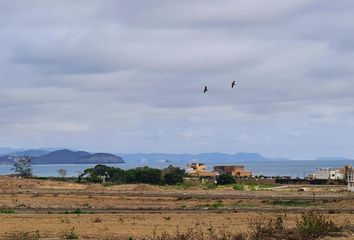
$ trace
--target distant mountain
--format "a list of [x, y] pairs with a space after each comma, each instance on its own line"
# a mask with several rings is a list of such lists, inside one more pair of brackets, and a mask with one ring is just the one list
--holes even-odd
[[38, 157], [34, 157], [33, 159], [33, 163], [36, 164], [49, 164], [53, 163], [66, 164], [72, 163], [85, 156], [89, 156], [91, 154], [90, 153], [82, 151], [75, 152], [70, 150], [64, 149], [62, 150], [58, 150]]
[[127, 154], [119, 153], [118, 155], [122, 156], [126, 161], [144, 164], [167, 161], [172, 164], [176, 164], [178, 165], [193, 161], [198, 161], [206, 163], [214, 163], [227, 164], [240, 163], [250, 161], [275, 161], [286, 160], [283, 158], [270, 158], [264, 157], [258, 153], [240, 153], [232, 154], [220, 153], [216, 152], [214, 153], [187, 154], [176, 154], [154, 153], [145, 153]]
[[335, 157], [320, 157], [313, 160], [319, 161], [323, 160], [327, 161], [325, 160], [329, 161], [344, 160], [352, 160], [354, 159], [350, 159], [345, 157], [339, 157], [333, 156]]
[[[130, 154], [118, 153], [117, 155], [106, 153], [92, 153], [81, 151], [54, 148], [50, 149], [46, 148], [34, 149], [24, 149], [0, 148], [0, 164], [12, 164], [15, 160], [16, 157], [25, 156], [32, 156], [34, 164], [95, 164], [124, 163], [124, 160], [135, 165], [149, 165], [153, 166], [160, 165], [163, 163], [182, 166], [189, 162], [197, 161], [209, 164], [241, 164], [253, 161], [291, 161], [291, 159], [283, 158], [271, 158], [263, 156], [258, 153], [252, 153], [242, 152], [231, 154], [216, 152], [210, 153], [188, 154], [147, 153], [140, 153]], [[321, 157], [314, 160], [351, 160], [351, 159], [343, 157]]]
[[106, 163], [104, 164], [113, 163], [124, 163], [124, 160], [122, 158], [112, 154], [106, 153], [97, 153], [91, 154], [87, 152], [83, 151], [73, 151], [65, 149], [64, 150], [60, 150], [49, 153], [38, 157], [33, 157], [33, 164], [93, 164]]
[[0, 150], [0, 156], [8, 155], [10, 153], [16, 151], [20, 151], [24, 149], [15, 149], [11, 148], [1, 147]]
[[15, 157], [11, 156], [0, 156], [0, 165], [3, 164], [13, 164], [15, 161]]
[[120, 157], [113, 154], [105, 153], [93, 153], [93, 154], [83, 151], [73, 151], [65, 149], [54, 151], [49, 153], [43, 150], [25, 150], [8, 153], [13, 155], [0, 156], [0, 164], [13, 164], [18, 157], [25, 156], [32, 156], [32, 163], [35, 164], [107, 164], [124, 163], [124, 160]]
[[77, 162], [77, 163], [90, 164], [100, 163], [100, 164], [119, 163], [124, 163], [124, 161], [122, 158], [112, 154], [104, 153], [96, 153], [85, 156], [84, 156], [78, 159]]
[[49, 148], [31, 149], [26, 149], [4, 148], [0, 148], [0, 156], [4, 156], [8, 155], [9, 156], [14, 156], [18, 157], [23, 156], [30, 156], [35, 157], [47, 154], [54, 151], [62, 149], [60, 148]]
[[38, 157], [49, 153], [52, 152], [48, 150], [36, 149], [31, 149], [27, 150], [24, 150], [11, 152], [6, 155], [8, 155], [18, 157], [25, 156]]

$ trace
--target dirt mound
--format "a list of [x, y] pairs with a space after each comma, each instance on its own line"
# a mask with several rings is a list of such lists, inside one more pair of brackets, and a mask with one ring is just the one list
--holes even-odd
[[90, 191], [105, 191], [106, 189], [100, 184], [90, 184], [92, 185], [88, 185], [85, 189], [85, 190]]
[[131, 190], [136, 191], [158, 191], [161, 189], [159, 188], [158, 187], [145, 184], [140, 184], [136, 186]]

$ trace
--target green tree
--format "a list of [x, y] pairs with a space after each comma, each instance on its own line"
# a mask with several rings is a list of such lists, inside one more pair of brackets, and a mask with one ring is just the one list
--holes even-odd
[[31, 164], [32, 162], [32, 158], [30, 157], [23, 157], [18, 159], [17, 159], [13, 165], [13, 167], [12, 169], [15, 173], [20, 175], [21, 177], [28, 178], [32, 176], [32, 168]]
[[118, 168], [111, 168], [109, 171], [110, 180], [115, 183], [119, 183], [122, 184], [127, 182], [127, 172], [122, 169]]
[[168, 167], [162, 170], [163, 174], [174, 173], [176, 173], [180, 175], [185, 176], [185, 170], [178, 167], [172, 166], [174, 165], [169, 165]]
[[133, 169], [125, 170], [119, 168], [111, 167], [104, 165], [97, 165], [93, 168], [85, 169], [83, 174], [79, 175], [79, 180], [85, 180], [89, 182], [101, 183], [104, 178], [106, 182], [117, 183], [137, 183], [158, 184], [163, 184], [163, 175], [161, 170], [147, 167], [137, 168]]
[[171, 165], [166, 168], [162, 170], [162, 171], [164, 175], [164, 182], [169, 185], [173, 185], [178, 183], [182, 183], [183, 182], [183, 178], [185, 175], [185, 171], [182, 169], [178, 167], [175, 167]]
[[61, 168], [62, 169], [58, 169], [57, 172], [60, 177], [65, 178], [66, 174], [67, 176], [67, 171], [65, 169]]
[[174, 185], [178, 183], [182, 183], [183, 181], [183, 175], [181, 175], [175, 172], [171, 173], [169, 173], [164, 175], [164, 182], [169, 185]]
[[220, 185], [223, 185], [232, 184], [236, 181], [235, 180], [233, 176], [229, 174], [224, 174], [220, 175], [217, 179], [217, 183]]
[[146, 166], [147, 167], [140, 168], [136, 168], [135, 171], [135, 182], [139, 183], [156, 184], [162, 184], [163, 180], [162, 175], [162, 171], [159, 169], [150, 168]]

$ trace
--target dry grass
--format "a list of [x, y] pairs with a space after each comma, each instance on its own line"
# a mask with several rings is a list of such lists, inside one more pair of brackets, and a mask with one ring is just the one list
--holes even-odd
[[[196, 237], [190, 228], [199, 229], [198, 232], [203, 232], [203, 236], [208, 237], [216, 233], [220, 236], [225, 233], [223, 240], [232, 240], [242, 239], [246, 235], [251, 236], [253, 228], [249, 225], [255, 225], [259, 219], [277, 219], [280, 215], [287, 229], [295, 229], [301, 215], [294, 213], [281, 214], [250, 211], [244, 212], [226, 211], [218, 213], [205, 212], [175, 213], [154, 213], [94, 214], [84, 214], [96, 209], [158, 209], [162, 211], [169, 209], [189, 209], [204, 208], [225, 209], [253, 207], [262, 207], [274, 209], [293, 207], [282, 204], [274, 204], [274, 199], [256, 199], [260, 196], [295, 196], [308, 195], [312, 196], [312, 192], [299, 193], [291, 189], [257, 192], [246, 192], [253, 194], [254, 198], [248, 199], [237, 198], [237, 194], [244, 195], [245, 191], [236, 191], [232, 189], [225, 189], [207, 190], [200, 188], [184, 190], [164, 186], [160, 187], [144, 185], [121, 185], [105, 187], [96, 185], [88, 185], [72, 183], [25, 179], [12, 179], [0, 177], [0, 211], [0, 239], [8, 238], [12, 240], [23, 239], [35, 240], [37, 232], [42, 237], [54, 237], [63, 236], [74, 228], [76, 234], [80, 235], [80, 239], [122, 239], [126, 240], [130, 237], [137, 239], [149, 236], [154, 240], [175, 239], [177, 226], [180, 236], [190, 235]], [[353, 199], [320, 201], [312, 202], [297, 207], [306, 208], [321, 207], [332, 213], [323, 216], [331, 218], [334, 223], [341, 223], [347, 222], [354, 226], [354, 215], [347, 213], [338, 213], [332, 209], [345, 208], [354, 206], [354, 195], [349, 193], [322, 192], [322, 187], [316, 194], [331, 194], [331, 196], [353, 196]], [[30, 209], [28, 208], [46, 210], [57, 209], [67, 210], [72, 214], [40, 214], [20, 213], [22, 209]], [[165, 193], [178, 193], [177, 196], [162, 195]], [[224, 199], [214, 199], [215, 196], [222, 196]], [[201, 195], [197, 197], [190, 196], [192, 193]], [[146, 193], [154, 193], [154, 196], [146, 196]], [[124, 192], [131, 192], [135, 195], [128, 195]], [[344, 239], [350, 239], [349, 235]], [[80, 208], [80, 211], [73, 211]], [[233, 197], [229, 198], [230, 193]]]
[[[77, 234], [81, 236], [81, 239], [95, 239], [99, 236], [103, 239], [116, 239], [119, 237], [126, 239], [130, 236], [136, 238], [140, 238], [153, 235], [153, 229], [159, 236], [164, 232], [170, 234], [174, 234], [178, 225], [180, 232], [187, 232], [190, 227], [204, 229], [206, 235], [210, 227], [218, 233], [223, 232], [229, 232], [233, 234], [244, 233], [250, 233], [252, 229], [249, 227], [260, 220], [271, 218], [275, 219], [280, 216], [283, 217], [284, 226], [291, 228], [296, 228], [297, 224], [297, 220], [301, 217], [299, 214], [275, 214], [255, 213], [249, 212], [247, 213], [189, 213], [184, 214], [173, 213], [153, 214], [149, 213], [139, 214], [59, 214], [30, 214], [0, 215], [0, 240], [5, 234], [14, 233], [14, 229], [20, 232], [33, 232], [38, 231], [44, 237], [54, 237], [61, 236], [74, 227]], [[345, 223], [348, 219], [350, 224], [354, 225], [354, 219], [352, 214], [340, 214], [336, 215], [324, 215], [330, 218], [338, 224]]]

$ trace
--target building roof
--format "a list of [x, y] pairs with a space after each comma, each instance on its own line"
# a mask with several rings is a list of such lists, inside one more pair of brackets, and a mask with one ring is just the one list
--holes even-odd
[[226, 164], [222, 165], [216, 165], [213, 167], [227, 167], [240, 168], [244, 168], [244, 165], [229, 165]]

